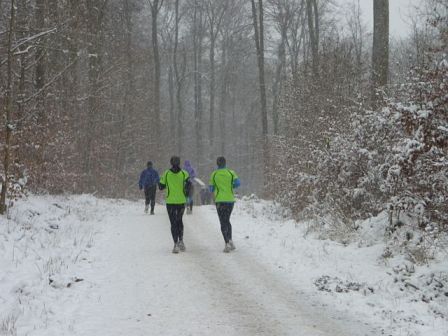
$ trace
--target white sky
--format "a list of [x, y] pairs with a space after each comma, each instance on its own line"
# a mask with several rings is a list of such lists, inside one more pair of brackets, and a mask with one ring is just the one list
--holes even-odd
[[[390, 32], [391, 36], [400, 37], [406, 37], [410, 33], [411, 29], [409, 23], [409, 14], [413, 12], [412, 8], [418, 5], [420, 2], [419, 0], [389, 0], [390, 18]], [[362, 9], [365, 23], [366, 23], [371, 31], [373, 28], [373, 0], [360, 0], [360, 4]], [[336, 3], [343, 5], [348, 3], [352, 3], [358, 0], [335, 0]]]

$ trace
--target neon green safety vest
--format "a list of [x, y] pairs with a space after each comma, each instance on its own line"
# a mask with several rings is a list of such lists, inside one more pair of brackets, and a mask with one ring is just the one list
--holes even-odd
[[188, 171], [182, 170], [178, 171], [180, 172], [175, 173], [170, 170], [166, 170], [162, 176], [160, 180], [160, 184], [166, 185], [166, 204], [185, 204], [187, 200], [185, 194], [185, 186], [186, 182], [189, 177]]
[[210, 178], [209, 185], [214, 186], [215, 201], [216, 203], [235, 202], [234, 194], [233, 189], [233, 184], [236, 179], [238, 179], [238, 175], [232, 170], [226, 168], [222, 169], [215, 170], [212, 174]]

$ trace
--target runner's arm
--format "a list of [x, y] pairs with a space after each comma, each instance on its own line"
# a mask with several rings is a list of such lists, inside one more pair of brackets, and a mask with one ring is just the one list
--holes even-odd
[[145, 171], [143, 171], [140, 176], [139, 183], [139, 189], [141, 190], [143, 189], [144, 177]]
[[209, 181], [209, 190], [212, 194], [215, 190], [214, 179], [215, 172], [213, 173], [212, 174]]
[[238, 178], [234, 180], [233, 184], [233, 188], [237, 188], [240, 187], [241, 183], [239, 178]]
[[166, 187], [166, 172], [159, 181], [158, 186], [159, 184], [159, 190], [164, 190]]
[[241, 183], [239, 176], [232, 170], [231, 173], [233, 177], [233, 188], [237, 188], [240, 187]]

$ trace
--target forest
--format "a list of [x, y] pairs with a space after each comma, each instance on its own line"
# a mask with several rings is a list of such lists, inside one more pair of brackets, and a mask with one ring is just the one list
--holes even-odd
[[[173, 336], [210, 335], [311, 336], [447, 336], [448, 327], [448, 0], [0, 0], [0, 336], [91, 336], [154, 335]], [[397, 21], [406, 26], [406, 32], [396, 33]]]
[[0, 7], [1, 194], [0, 211], [4, 212], [26, 193], [90, 193], [105, 197], [132, 198], [137, 195], [136, 178], [149, 158], [161, 169], [168, 166], [169, 157], [174, 154], [191, 160], [205, 180], [213, 168], [217, 155], [224, 155], [242, 178], [241, 194], [255, 194], [275, 201], [291, 210], [294, 218], [310, 218], [343, 232], [356, 229], [356, 221], [388, 210], [391, 228], [406, 222], [430, 232], [448, 232], [448, 131], [447, 80], [448, 4], [442, 0], [423, 0], [410, 19], [411, 36], [396, 38], [389, 35], [389, 0], [375, 0], [373, 27], [368, 26], [363, 19], [359, 0], [343, 6], [331, 0], [146, 0], [1, 0]]

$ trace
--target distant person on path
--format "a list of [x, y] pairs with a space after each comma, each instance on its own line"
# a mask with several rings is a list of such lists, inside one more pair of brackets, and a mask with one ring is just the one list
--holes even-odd
[[200, 192], [201, 205], [210, 205], [211, 203], [211, 196], [212, 194], [209, 189], [205, 187], [201, 189]]
[[190, 161], [186, 160], [184, 163], [184, 170], [188, 172], [190, 179], [191, 183], [187, 197], [187, 204], [186, 202], [187, 210], [187, 214], [191, 214], [193, 209], [194, 186], [193, 182], [196, 176], [196, 174], [195, 170], [192, 166]]
[[176, 156], [173, 156], [170, 161], [172, 167], [168, 170], [165, 171], [161, 177], [159, 185], [160, 190], [166, 189], [166, 204], [171, 226], [171, 231], [174, 243], [172, 253], [179, 253], [179, 251], [185, 251], [185, 246], [183, 239], [184, 228], [182, 219], [185, 209], [185, 205], [187, 201], [186, 195], [187, 195], [191, 184], [188, 172], [180, 168], [180, 158]]
[[153, 168], [153, 164], [150, 160], [147, 163], [147, 169], [143, 170], [140, 176], [139, 185], [139, 189], [144, 190], [145, 198], [145, 213], [149, 213], [148, 212], [149, 205], [151, 205], [151, 215], [154, 215], [154, 211], [156, 194], [157, 185], [159, 182], [159, 175], [157, 171]]
[[214, 192], [216, 207], [221, 226], [221, 230], [225, 243], [225, 247], [223, 252], [228, 253], [233, 250], [235, 250], [235, 246], [232, 239], [232, 227], [230, 221], [230, 217], [233, 210], [235, 200], [234, 193], [234, 188], [240, 187], [240, 180], [237, 174], [232, 170], [226, 168], [226, 159], [222, 156], [217, 158], [217, 163], [218, 169], [211, 174], [209, 185], [210, 192]]

